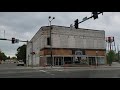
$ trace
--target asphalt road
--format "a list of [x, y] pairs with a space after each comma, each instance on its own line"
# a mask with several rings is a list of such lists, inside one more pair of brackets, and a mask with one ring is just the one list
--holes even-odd
[[66, 69], [62, 68], [54, 69], [56, 68], [50, 69], [51, 68], [47, 69], [26, 69], [28, 68], [23, 69], [24, 66], [16, 66], [16, 64], [0, 64], [0, 78], [119, 78], [120, 76], [120, 68], [115, 68], [111, 69], [113, 68], [101, 69], [98, 68], [94, 69], [96, 68], [92, 69], [94, 68], [87, 70], [89, 69]]
[[[0, 64], [0, 70], [3, 69], [11, 69], [14, 68], [12, 69], [18, 68], [17, 63], [7, 63], [9, 64], [5, 63], [7, 64]], [[21, 66], [19, 67], [23, 67], [25, 66]]]

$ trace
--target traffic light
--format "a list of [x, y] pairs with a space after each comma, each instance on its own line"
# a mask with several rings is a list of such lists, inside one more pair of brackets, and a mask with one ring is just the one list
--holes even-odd
[[92, 12], [94, 20], [98, 18], [98, 12]]
[[74, 22], [76, 23], [74, 25], [77, 30], [78, 28], [78, 26], [79, 22], [77, 18]]
[[15, 42], [15, 38], [12, 38], [12, 44], [16, 43]]
[[103, 16], [103, 12], [99, 12], [102, 13]]

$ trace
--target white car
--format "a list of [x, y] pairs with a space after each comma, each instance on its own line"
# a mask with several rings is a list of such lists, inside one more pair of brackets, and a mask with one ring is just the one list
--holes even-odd
[[17, 66], [24, 66], [24, 62], [21, 60], [19, 60]]

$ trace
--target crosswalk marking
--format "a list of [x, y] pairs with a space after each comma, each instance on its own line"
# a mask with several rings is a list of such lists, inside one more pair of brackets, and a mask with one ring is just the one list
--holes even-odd
[[64, 70], [55, 69], [54, 70], [58, 71], [62, 71]]
[[54, 74], [44, 70], [40, 70], [38, 71], [44, 72], [51, 75], [56, 75]]
[[38, 70], [42, 72], [46, 72], [48, 71], [42, 70]]

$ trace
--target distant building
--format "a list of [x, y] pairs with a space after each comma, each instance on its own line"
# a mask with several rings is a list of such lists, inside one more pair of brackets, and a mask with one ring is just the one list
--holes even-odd
[[[68, 27], [52, 25], [52, 54], [53, 58], [52, 65], [54, 66], [68, 64], [83, 64], [83, 63], [85, 60], [87, 64], [91, 65], [96, 63], [96, 60], [98, 64], [104, 64], [106, 63], [105, 52], [106, 54], [105, 39], [105, 32], [106, 31], [102, 30], [83, 29], [83, 28], [76, 29], [73, 27]], [[49, 65], [51, 64], [50, 57], [50, 47], [49, 43], [50, 31], [50, 27], [48, 26], [44, 26], [39, 29], [39, 30], [30, 41], [27, 45], [27, 57], [26, 55], [27, 64], [29, 65], [33, 64], [34, 65], [40, 66]], [[32, 51], [33, 48], [33, 53]]]

